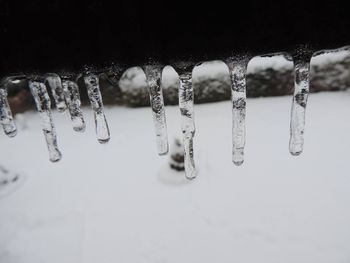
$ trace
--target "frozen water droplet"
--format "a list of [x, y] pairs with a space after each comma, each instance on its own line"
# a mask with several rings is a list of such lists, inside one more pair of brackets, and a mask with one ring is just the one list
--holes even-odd
[[62, 78], [62, 83], [63, 91], [65, 99], [71, 118], [73, 125], [74, 132], [75, 131], [80, 132], [84, 132], [86, 127], [86, 126], [82, 112], [80, 107], [81, 105], [79, 90], [78, 86], [76, 82], [68, 79], [66, 78]]
[[0, 122], [6, 135], [10, 137], [12, 137], [16, 136], [17, 132], [17, 128], [15, 124], [11, 110], [8, 101], [7, 97], [8, 95], [5, 85], [7, 80], [6, 79], [1, 81], [2, 82], [0, 88]]
[[160, 155], [164, 155], [168, 153], [168, 139], [165, 112], [164, 102], [162, 90], [161, 83], [162, 66], [158, 65], [148, 65], [144, 66], [144, 70], [149, 88], [150, 101], [155, 129], [156, 135], [156, 141], [158, 153]]
[[232, 160], [234, 164], [238, 166], [244, 163], [244, 151], [246, 136], [245, 118], [246, 114], [246, 73], [247, 69], [248, 59], [240, 59], [235, 61], [230, 61], [228, 64], [230, 70], [231, 84], [232, 115]]
[[305, 59], [301, 60], [294, 61], [295, 87], [292, 105], [291, 114], [290, 133], [290, 137], [289, 150], [292, 155], [296, 156], [301, 154], [303, 150], [304, 139], [305, 119], [305, 113], [309, 91], [309, 85], [310, 63], [310, 59]]
[[179, 75], [180, 80], [179, 95], [179, 104], [181, 115], [181, 126], [183, 135], [183, 139], [185, 158], [184, 162], [185, 166], [185, 170], [186, 178], [190, 179], [194, 179], [196, 176], [196, 172], [194, 160], [193, 145], [193, 140], [195, 133], [194, 113], [193, 104], [194, 104], [193, 97], [192, 73], [191, 71], [185, 72]]
[[46, 79], [48, 85], [51, 90], [53, 98], [54, 98], [57, 109], [59, 112], [63, 112], [67, 109], [66, 104], [64, 97], [63, 90], [62, 86], [61, 79], [57, 74], [51, 73], [49, 74], [47, 74]]
[[94, 112], [95, 126], [96, 133], [98, 141], [102, 144], [107, 143], [110, 139], [110, 133], [108, 125], [104, 114], [102, 98], [99, 86], [99, 80], [98, 76], [92, 73], [86, 73], [84, 77], [84, 81], [87, 88], [87, 91], [91, 106]]
[[55, 162], [59, 161], [62, 157], [61, 153], [58, 148], [57, 143], [56, 133], [51, 113], [51, 103], [49, 95], [48, 95], [46, 87], [44, 83], [32, 80], [29, 83], [30, 90], [35, 101], [37, 109], [41, 117], [43, 130], [47, 145], [49, 153], [50, 161]]

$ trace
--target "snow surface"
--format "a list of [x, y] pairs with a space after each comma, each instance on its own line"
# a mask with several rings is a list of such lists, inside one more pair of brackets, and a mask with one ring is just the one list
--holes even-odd
[[[195, 157], [199, 171], [198, 178], [193, 181], [186, 181], [183, 174], [168, 170], [168, 156], [157, 157], [151, 110], [147, 108], [131, 109], [120, 107], [106, 108], [106, 115], [111, 131], [111, 142], [107, 145], [100, 145], [95, 138], [92, 110], [84, 108], [88, 128], [84, 134], [74, 133], [68, 114], [54, 113], [59, 145], [63, 155], [62, 161], [54, 164], [49, 162], [38, 113], [29, 113], [23, 115], [27, 122], [13, 139], [0, 135], [2, 165], [26, 175], [25, 183], [10, 195], [0, 199], [0, 263], [144, 263], [233, 263], [350, 263], [350, 141], [349, 137], [350, 91], [344, 92], [311, 94], [308, 106], [304, 153], [298, 157], [290, 156], [288, 149], [291, 97], [248, 99], [247, 110], [247, 138], [245, 162], [240, 168], [231, 163], [231, 106], [229, 102], [195, 105], [196, 134], [195, 139]], [[180, 112], [176, 106], [166, 107], [169, 139], [180, 135]]]

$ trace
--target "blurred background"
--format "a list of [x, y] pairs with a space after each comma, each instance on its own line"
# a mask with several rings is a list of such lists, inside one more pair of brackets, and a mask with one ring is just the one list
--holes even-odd
[[165, 99], [170, 148], [170, 154], [161, 157], [157, 156], [149, 97], [143, 72], [139, 67], [131, 68], [124, 73], [117, 86], [101, 79], [101, 90], [105, 105], [105, 112], [111, 133], [111, 141], [102, 146], [96, 140], [93, 116], [85, 90], [80, 90], [87, 127], [86, 132], [81, 134], [73, 131], [68, 112], [60, 113], [53, 109], [53, 116], [57, 131], [58, 143], [64, 157], [57, 163], [49, 162], [39, 117], [28, 89], [19, 85], [10, 90], [10, 102], [19, 131], [15, 139], [0, 135], [0, 263], [63, 263], [157, 262], [168, 263], [186, 262], [295, 263], [339, 263], [350, 262], [350, 179], [349, 175], [350, 123], [347, 119], [350, 112], [350, 53], [343, 51], [316, 57], [311, 60], [311, 91], [307, 111], [304, 153], [298, 157], [291, 156], [288, 151], [290, 111], [293, 87], [293, 64], [281, 56], [253, 58], [248, 65], [247, 88], [247, 138], [245, 163], [238, 168], [231, 163], [231, 112], [229, 74], [226, 66], [220, 61], [207, 62], [194, 69], [195, 111], [196, 133], [193, 149], [199, 177], [193, 181], [186, 181], [183, 170], [183, 155], [181, 145], [180, 111], [177, 105], [178, 76], [170, 66], [164, 68], [162, 83]]

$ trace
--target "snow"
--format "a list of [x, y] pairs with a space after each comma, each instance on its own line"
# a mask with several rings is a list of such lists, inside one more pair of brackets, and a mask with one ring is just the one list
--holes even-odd
[[228, 67], [227, 67], [225, 63], [219, 60], [214, 61], [204, 62], [194, 68], [193, 73], [193, 77], [195, 81], [197, 81], [202, 78], [208, 79], [211, 78], [215, 79], [219, 75], [229, 75]]
[[293, 62], [286, 59], [286, 57], [282, 55], [276, 55], [271, 57], [267, 56], [257, 56], [251, 59], [248, 64], [248, 69], [247, 67], [248, 74], [253, 74], [253, 73], [265, 70], [268, 68], [271, 68], [275, 70], [288, 69], [290, 70], [293, 69]]
[[[275, 55], [271, 57], [267, 56], [257, 56], [253, 58], [249, 61], [248, 68], [248, 74], [252, 74], [256, 72], [264, 70], [268, 68], [271, 68], [278, 71], [283, 69], [286, 70], [293, 70], [293, 62], [286, 59], [286, 57], [282, 55]], [[311, 58], [311, 66], [320, 66], [335, 63], [341, 62], [345, 59], [350, 56], [350, 50], [346, 49], [340, 49], [338, 50], [332, 50], [328, 52], [324, 53], [317, 54]]]
[[[288, 150], [291, 97], [247, 99], [247, 139], [244, 164], [238, 168], [231, 163], [231, 106], [229, 102], [195, 105], [196, 134], [193, 147], [199, 176], [193, 181], [185, 181], [183, 173], [168, 170], [168, 156], [157, 157], [151, 110], [146, 108], [132, 109], [121, 107], [106, 107], [105, 112], [111, 132], [111, 139], [108, 145], [99, 145], [95, 138], [93, 115], [89, 107], [83, 109], [87, 125], [86, 133], [80, 134], [73, 131], [68, 113], [54, 112], [58, 141], [63, 157], [59, 163], [50, 164], [38, 113], [25, 113], [27, 129], [19, 131], [15, 139], [0, 135], [1, 164], [25, 175], [25, 182], [12, 194], [0, 199], [0, 263], [109, 263], [114, 262], [129, 263], [176, 263], [180, 262], [199, 263], [257, 263], [341, 263], [350, 262], [350, 178], [349, 173], [350, 92], [310, 94], [306, 120], [305, 147], [302, 156], [292, 157]], [[166, 107], [169, 139], [181, 134], [179, 107]]]
[[322, 53], [317, 55], [312, 58], [312, 63], [316, 64], [317, 65], [333, 63], [341, 62], [345, 60], [344, 59], [350, 56], [350, 51], [349, 49], [350, 47], [346, 47], [341, 49], [336, 50], [332, 50], [327, 53]]
[[[247, 74], [252, 74], [269, 69], [277, 71], [293, 70], [293, 62], [280, 53], [277, 53], [272, 56], [255, 56], [248, 62]], [[229, 73], [226, 65], [223, 61], [215, 60], [204, 62], [195, 67], [193, 71], [193, 81], [195, 82], [210, 79], [216, 79], [221, 78], [229, 81]], [[132, 91], [137, 94], [139, 89], [147, 87], [146, 78], [143, 71], [140, 67], [132, 67], [125, 72], [119, 83], [122, 90], [129, 93]], [[350, 56], [350, 50], [348, 46], [337, 50], [330, 50], [325, 53], [315, 53], [311, 60], [311, 67], [318, 66], [323, 66], [334, 63], [342, 62]], [[174, 68], [168, 65], [164, 67], [162, 74], [162, 85], [164, 89], [178, 85], [178, 75], [174, 69]]]

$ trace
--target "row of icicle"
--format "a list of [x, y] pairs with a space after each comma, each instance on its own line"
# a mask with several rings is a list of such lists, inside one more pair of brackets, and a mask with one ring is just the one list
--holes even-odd
[[[80, 107], [81, 103], [77, 81], [69, 77], [51, 73], [43, 77], [37, 76], [28, 77], [30, 91], [35, 101], [37, 109], [41, 116], [43, 132], [46, 140], [49, 153], [50, 161], [55, 162], [59, 161], [62, 156], [58, 148], [55, 128], [51, 114], [51, 103], [47, 88], [50, 88], [53, 97], [58, 111], [62, 112], [68, 109], [73, 125], [73, 129], [78, 132], [85, 132], [85, 121]], [[246, 129], [245, 125], [246, 105], [246, 72], [249, 59], [232, 60], [227, 64], [230, 72], [232, 92], [232, 159], [235, 165], [241, 165], [244, 160], [244, 153]], [[309, 90], [309, 82], [310, 60], [294, 63], [295, 85], [291, 113], [290, 138], [289, 150], [292, 155], [299, 155], [303, 149], [303, 137], [305, 121], [305, 111]], [[180, 74], [179, 99], [179, 106], [181, 114], [181, 125], [183, 136], [183, 144], [185, 156], [185, 174], [188, 179], [196, 178], [196, 172], [193, 154], [193, 140], [195, 133], [193, 102], [192, 71]], [[168, 154], [168, 139], [164, 103], [161, 85], [162, 67], [150, 65], [144, 67], [149, 90], [150, 99], [156, 135], [157, 150], [159, 155]], [[108, 143], [110, 136], [108, 125], [104, 114], [102, 98], [99, 86], [99, 76], [91, 71], [85, 70], [83, 76], [91, 106], [94, 113], [95, 126], [97, 138], [100, 143]], [[6, 81], [14, 82], [15, 78], [5, 78], [0, 88], [0, 121], [5, 133], [10, 137], [14, 137], [17, 131], [7, 98]]]

